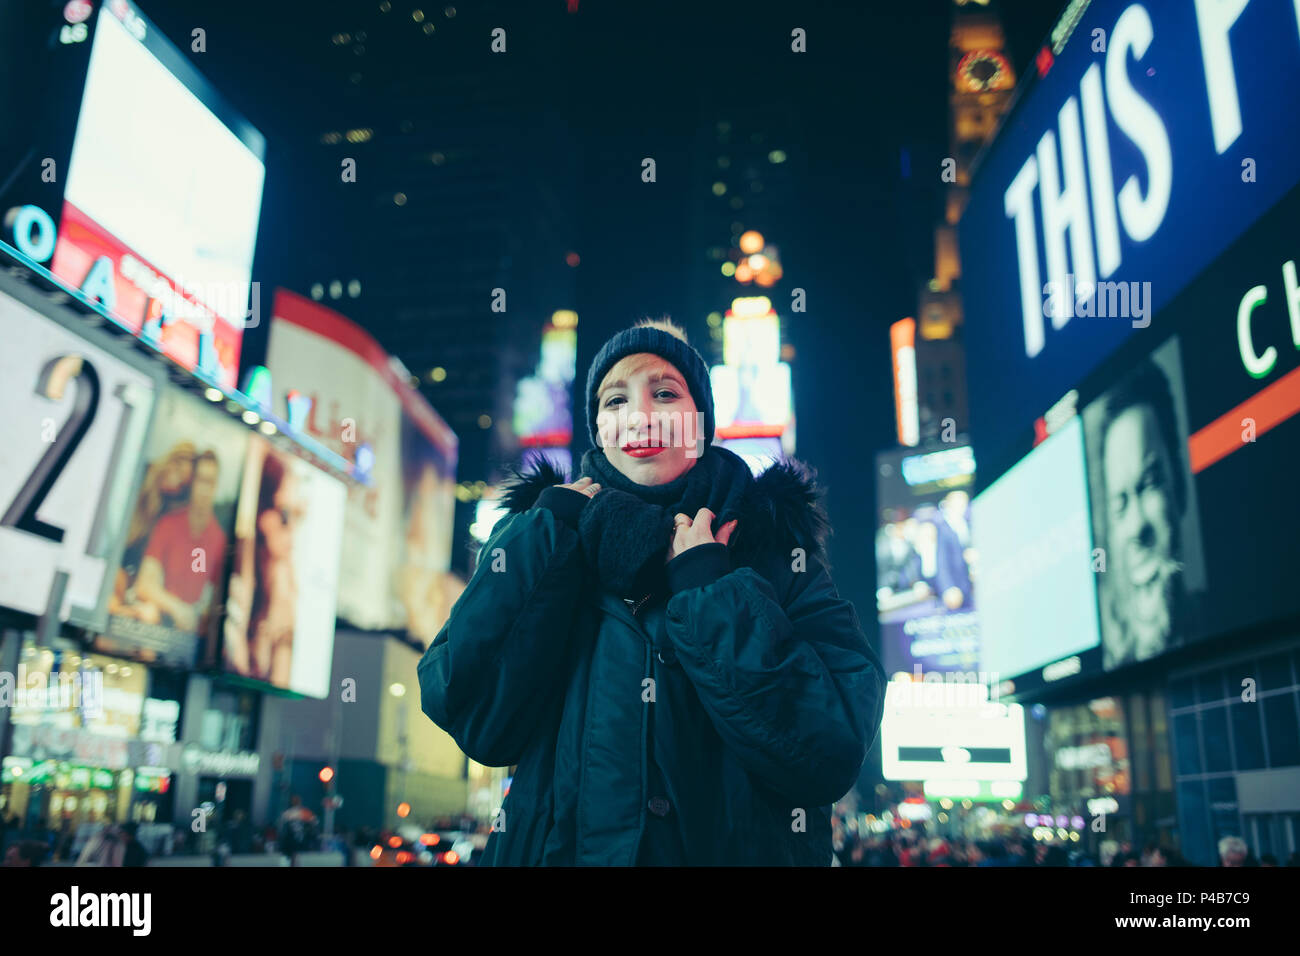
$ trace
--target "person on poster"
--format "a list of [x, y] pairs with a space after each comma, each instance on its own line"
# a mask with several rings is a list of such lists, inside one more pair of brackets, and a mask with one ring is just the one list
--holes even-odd
[[518, 765], [479, 865], [798, 865], [833, 866], [831, 808], [857, 781], [883, 716], [884, 674], [852, 604], [839, 595], [826, 565], [827, 520], [814, 478], [798, 462], [780, 461], [756, 478], [743, 458], [713, 443], [715, 418], [708, 367], [678, 327], [664, 320], [641, 323], [610, 338], [590, 365], [584, 394], [591, 445], [571, 483], [543, 458], [518, 477], [502, 500], [506, 512], [484, 546], [476, 571], [446, 623], [417, 666], [423, 712], [472, 759], [488, 766]]
[[1136, 371], [1104, 396], [1099, 427], [1100, 474], [1105, 502], [1102, 517], [1108, 565], [1100, 580], [1105, 669], [1154, 657], [1173, 647], [1180, 640], [1184, 606], [1182, 519], [1187, 505], [1187, 478], [1173, 401], [1167, 377], [1154, 362], [1147, 358]]
[[[180, 441], [161, 459], [150, 464], [128, 528], [127, 541], [109, 600], [109, 614], [125, 617], [138, 617], [142, 609], [136, 606], [134, 585], [152, 532], [161, 516], [187, 503], [198, 448], [190, 441]], [[144, 610], [145, 617], [149, 616], [148, 610]]]
[[969, 571], [970, 543], [969, 518], [969, 495], [964, 491], [953, 491], [944, 496], [933, 522], [936, 533], [937, 572], [935, 589], [948, 609], [954, 611], [969, 605], [972, 597], [972, 585]]
[[277, 454], [268, 451], [263, 460], [253, 535], [244, 543], [238, 573], [232, 577], [225, 646], [226, 664], [233, 672], [287, 688], [290, 682], [298, 589], [293, 557], [295, 530], [306, 514], [299, 497], [297, 473]]
[[209, 449], [195, 459], [188, 504], [183, 508], [176, 508], [159, 519], [150, 535], [136, 584], [137, 603], [144, 606], [144, 613], [136, 614], [143, 619], [165, 624], [190, 633], [198, 632], [202, 620], [212, 607], [224, 568], [227, 537], [215, 517], [214, 507], [219, 475], [219, 463], [215, 453]]

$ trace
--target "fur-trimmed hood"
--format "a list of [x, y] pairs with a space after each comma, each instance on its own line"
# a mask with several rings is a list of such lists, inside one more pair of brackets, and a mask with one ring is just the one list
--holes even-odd
[[[733, 544], [737, 560], [749, 565], [766, 549], [779, 549], [787, 558], [792, 548], [800, 547], [823, 565], [829, 565], [826, 547], [831, 530], [823, 502], [824, 491], [817, 482], [814, 469], [795, 459], [783, 459], [775, 462], [756, 478], [742, 510]], [[502, 507], [510, 514], [528, 511], [546, 487], [571, 482], [549, 459], [541, 456], [526, 471], [512, 470], [503, 486]]]

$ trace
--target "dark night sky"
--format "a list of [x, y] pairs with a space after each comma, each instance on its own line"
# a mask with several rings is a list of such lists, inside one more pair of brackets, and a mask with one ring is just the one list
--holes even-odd
[[[772, 292], [797, 355], [794, 371], [800, 457], [817, 467], [829, 491], [837, 581], [865, 619], [874, 600], [872, 456], [894, 441], [887, 325], [915, 310], [917, 286], [929, 278], [930, 224], [939, 211], [939, 163], [947, 151], [947, 38], [951, 5], [945, 0], [862, 2], [642, 3], [582, 0], [577, 15], [566, 14], [564, 0], [534, 0], [526, 4], [463, 1], [454, 20], [442, 16], [442, 5], [427, 4], [429, 18], [439, 23], [435, 46], [412, 33], [411, 47], [384, 52], [391, 75], [423, 77], [493, 69], [487, 34], [497, 24], [509, 30], [511, 62], [503, 81], [528, 109], [534, 104], [562, 114], [577, 145], [580, 191], [570, 212], [581, 261], [575, 305], [581, 316], [578, 382], [601, 340], [640, 315], [667, 313], [684, 322], [696, 343], [705, 331], [703, 316], [726, 302], [691, 302], [689, 224], [695, 181], [689, 179], [696, 131], [728, 108], [780, 98], [793, 105], [800, 141], [782, 145], [802, 163], [796, 217], [781, 236], [786, 279]], [[296, 165], [322, 161], [310, 148], [322, 131], [354, 117], [364, 126], [367, 92], [345, 88], [328, 37], [375, 15], [379, 0], [281, 4], [242, 0], [140, 0], [143, 11], [183, 48], [194, 25], [207, 29], [208, 52], [190, 57], [268, 137], [270, 155], [259, 260], [264, 270], [288, 249], [332, 241], [329, 199], [308, 194], [295, 175]], [[1001, 4], [1012, 60], [1021, 74], [1061, 6], [1051, 1], [1016, 0]], [[795, 285], [807, 289], [808, 313], [793, 316], [780, 306]], [[640, 160], [655, 156], [659, 180], [652, 188], [640, 182]], [[790, 30], [807, 29], [808, 53], [790, 53]], [[516, 158], [523, 168], [553, 144], [537, 143]], [[415, 0], [395, 0], [391, 16], [409, 17]], [[910, 154], [912, 180], [899, 178], [899, 151]]]

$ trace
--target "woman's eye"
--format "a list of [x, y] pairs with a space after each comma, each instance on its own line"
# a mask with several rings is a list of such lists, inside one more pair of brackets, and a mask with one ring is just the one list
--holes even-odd
[[677, 393], [670, 389], [661, 389], [656, 393], [656, 397], [669, 401], [677, 399], [678, 397]]
[[611, 396], [605, 403], [605, 407], [611, 407], [617, 403], [623, 400], [623, 396]]

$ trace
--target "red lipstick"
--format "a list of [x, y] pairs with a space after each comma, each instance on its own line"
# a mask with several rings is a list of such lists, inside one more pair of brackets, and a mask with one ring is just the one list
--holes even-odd
[[647, 445], [635, 446], [629, 445], [623, 447], [622, 451], [630, 456], [638, 458], [644, 458], [659, 454], [665, 449], [661, 446], [651, 446]]

